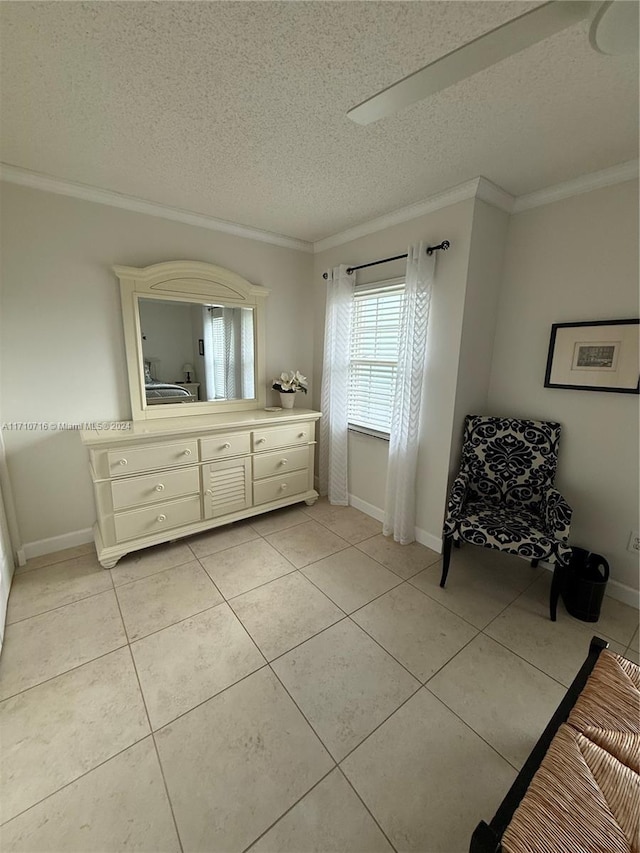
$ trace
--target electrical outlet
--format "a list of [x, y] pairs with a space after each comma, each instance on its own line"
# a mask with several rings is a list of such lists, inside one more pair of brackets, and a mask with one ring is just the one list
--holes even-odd
[[640, 531], [632, 531], [630, 534], [627, 550], [631, 552], [636, 553], [640, 552]]

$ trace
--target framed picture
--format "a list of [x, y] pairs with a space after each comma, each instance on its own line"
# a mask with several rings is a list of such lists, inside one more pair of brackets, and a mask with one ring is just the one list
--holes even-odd
[[639, 344], [640, 319], [601, 321], [553, 324], [552, 328], [544, 383], [544, 387], [602, 391], [638, 394], [640, 390], [640, 348]]

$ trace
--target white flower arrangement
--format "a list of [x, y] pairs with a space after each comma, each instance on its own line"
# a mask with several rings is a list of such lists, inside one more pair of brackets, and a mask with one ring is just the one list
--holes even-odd
[[279, 377], [273, 379], [272, 389], [284, 393], [293, 393], [300, 391], [307, 394], [307, 378], [298, 371], [292, 371], [290, 372], [282, 372]]

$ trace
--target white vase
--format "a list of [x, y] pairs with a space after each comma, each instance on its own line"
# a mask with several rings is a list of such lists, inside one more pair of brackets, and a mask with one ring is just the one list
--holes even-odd
[[290, 409], [294, 407], [295, 397], [295, 392], [281, 392], [279, 393], [282, 409]]

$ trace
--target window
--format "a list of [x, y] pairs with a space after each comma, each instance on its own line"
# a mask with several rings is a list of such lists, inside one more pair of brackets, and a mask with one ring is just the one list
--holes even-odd
[[356, 290], [354, 297], [350, 351], [349, 392], [348, 417], [350, 426], [389, 436], [391, 423], [391, 408], [397, 367], [401, 308], [404, 295], [404, 283], [395, 282]]

